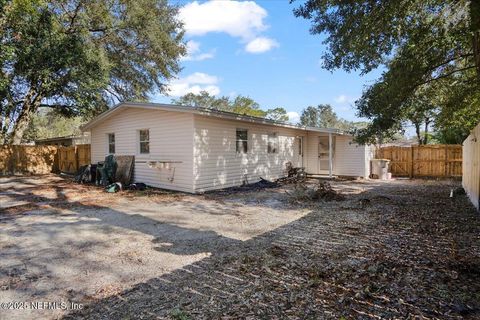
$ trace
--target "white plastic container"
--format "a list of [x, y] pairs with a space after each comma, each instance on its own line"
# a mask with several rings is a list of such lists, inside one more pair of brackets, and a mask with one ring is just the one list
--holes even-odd
[[387, 180], [391, 178], [391, 172], [389, 175], [389, 170], [390, 160], [386, 159], [372, 159], [371, 162], [371, 173], [370, 177], [374, 179]]

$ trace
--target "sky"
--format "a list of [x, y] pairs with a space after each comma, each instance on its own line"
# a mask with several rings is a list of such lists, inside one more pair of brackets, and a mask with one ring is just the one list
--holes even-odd
[[240, 94], [251, 97], [264, 109], [283, 107], [288, 111], [291, 122], [295, 123], [304, 108], [311, 105], [331, 104], [339, 116], [350, 121], [359, 120], [353, 102], [360, 97], [363, 89], [374, 82], [380, 75], [379, 69], [362, 77], [357, 73], [348, 73], [341, 70], [333, 72], [322, 69], [322, 56], [327, 48], [322, 43], [326, 35], [311, 35], [309, 31], [312, 22], [293, 16], [293, 10], [298, 3], [290, 4], [288, 0], [252, 1], [190, 1], [170, 0], [172, 4], [180, 5], [180, 19], [184, 22], [186, 31], [185, 40], [187, 44], [188, 54], [181, 62], [183, 69], [176, 79], [169, 83], [169, 96], [157, 95], [152, 97], [152, 101], [168, 103], [174, 98], [190, 92], [197, 93], [201, 90], [205, 90], [215, 95], [233, 97]]

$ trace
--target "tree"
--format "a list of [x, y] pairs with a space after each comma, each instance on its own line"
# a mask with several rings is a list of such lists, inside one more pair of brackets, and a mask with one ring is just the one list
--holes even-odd
[[166, 0], [117, 1], [113, 0], [99, 1], [62, 0], [52, 1], [34, 0], [30, 1], [12, 0], [8, 1], [2, 0], [0, 7], [0, 140], [16, 144], [20, 142], [33, 114], [42, 106], [58, 109], [67, 114], [95, 114], [120, 101], [127, 100], [146, 100], [152, 91], [165, 92], [164, 81], [170, 79], [180, 70], [178, 59], [185, 54], [182, 25], [176, 18], [177, 8], [169, 5]]
[[230, 107], [231, 108], [230, 112], [246, 115], [258, 117], [266, 117], [266, 112], [260, 108], [260, 105], [255, 101], [249, 97], [241, 96], [243, 95], [239, 95], [231, 102]]
[[82, 117], [78, 116], [71, 117], [67, 117], [59, 113], [57, 110], [44, 108], [40, 108], [37, 113], [33, 115], [29, 125], [23, 136], [22, 142], [32, 142], [36, 140], [41, 139], [63, 136], [77, 135], [81, 133], [80, 127], [85, 121]]
[[305, 126], [315, 127], [322, 128], [333, 128], [348, 131], [354, 130], [355, 126], [352, 122], [339, 118], [333, 110], [332, 106], [328, 104], [321, 104], [315, 107], [311, 106], [304, 109], [300, 117], [300, 125]]
[[188, 93], [181, 97], [177, 99], [172, 99], [172, 103], [175, 104], [186, 106], [209, 108], [225, 111], [230, 111], [230, 101], [229, 97], [223, 96], [218, 98], [209, 94], [207, 91], [202, 91], [197, 94], [192, 93]]
[[177, 99], [173, 99], [171, 103], [187, 106], [208, 108], [245, 115], [265, 118], [277, 121], [288, 121], [288, 116], [286, 110], [280, 107], [269, 109], [265, 111], [261, 109], [259, 104], [255, 101], [252, 98], [240, 95], [236, 96], [233, 100], [227, 96], [217, 97], [211, 95], [205, 91], [201, 91], [199, 94], [189, 93]]
[[479, 91], [480, 75], [480, 2], [476, 1], [405, 0], [397, 1], [371, 1], [309, 0], [294, 11], [296, 15], [312, 20], [313, 24], [311, 30], [313, 34], [327, 33], [326, 43], [329, 49], [324, 56], [324, 67], [330, 70], [341, 68], [348, 71], [360, 70], [363, 75], [382, 65], [387, 69], [375, 84], [367, 88], [356, 104], [360, 115], [372, 120], [369, 126], [359, 131], [357, 140], [361, 142], [371, 142], [380, 136], [391, 136], [402, 129], [402, 124], [417, 106], [411, 101], [432, 84], [439, 91], [454, 86], [456, 91], [464, 87], [463, 96], [445, 97], [444, 102], [435, 105], [440, 111], [449, 104], [454, 104], [460, 109], [464, 107], [458, 103], [469, 99], [466, 95]]
[[289, 116], [287, 115], [287, 111], [282, 107], [278, 107], [276, 108], [268, 109], [266, 112], [266, 118], [272, 120], [281, 122], [285, 122], [289, 121]]

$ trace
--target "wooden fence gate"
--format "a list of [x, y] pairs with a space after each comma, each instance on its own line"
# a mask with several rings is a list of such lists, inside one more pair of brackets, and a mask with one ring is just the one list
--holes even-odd
[[58, 147], [58, 162], [59, 170], [62, 172], [71, 174], [77, 172], [80, 167], [86, 165], [90, 164], [90, 147], [89, 143], [84, 145], [80, 145], [65, 147]]
[[415, 146], [405, 147], [394, 146], [388, 147], [382, 147], [377, 150], [377, 158], [390, 159], [390, 170], [393, 176], [424, 177], [462, 177], [462, 145], [413, 145]]

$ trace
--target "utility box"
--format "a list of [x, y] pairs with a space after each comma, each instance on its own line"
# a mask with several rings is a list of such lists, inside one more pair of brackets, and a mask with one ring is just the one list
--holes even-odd
[[374, 179], [387, 180], [392, 176], [389, 174], [389, 170], [390, 160], [386, 159], [372, 159], [371, 162], [370, 178]]

